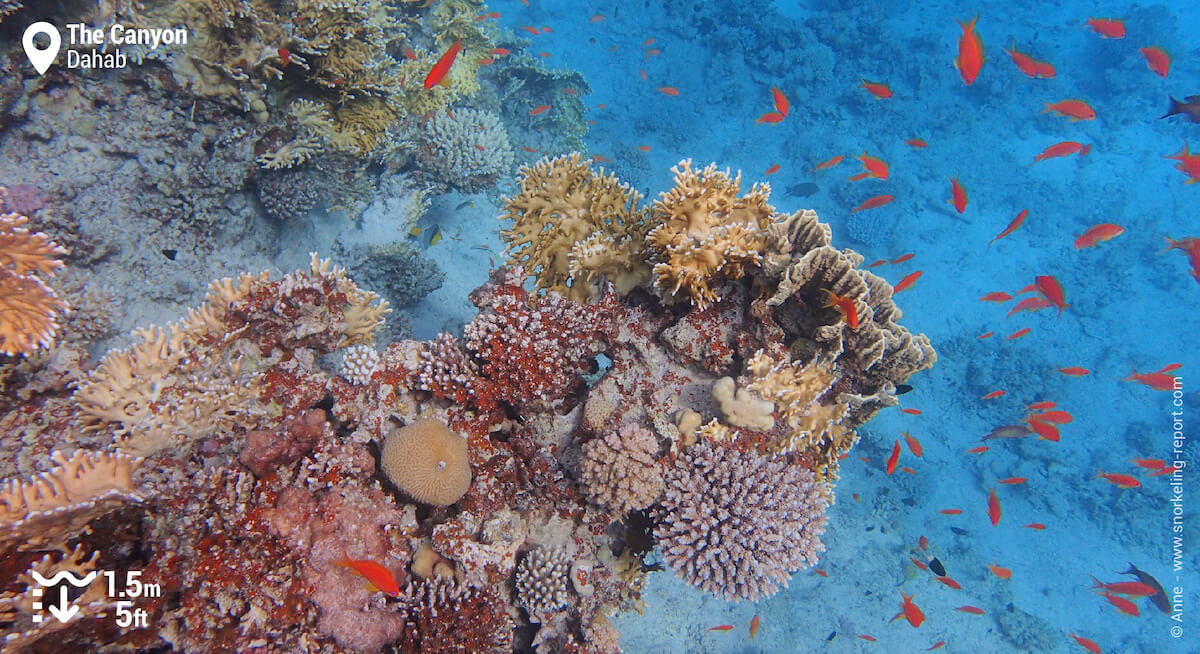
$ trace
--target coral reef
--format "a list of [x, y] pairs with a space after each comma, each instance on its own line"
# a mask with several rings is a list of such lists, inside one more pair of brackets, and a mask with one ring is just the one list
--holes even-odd
[[495, 183], [499, 176], [508, 173], [513, 164], [513, 152], [505, 129], [498, 116], [491, 112], [472, 109], [460, 109], [452, 112], [446, 111], [437, 112], [419, 132], [417, 143], [418, 160], [422, 168], [434, 174], [435, 178], [461, 190], [469, 192], [477, 191]]
[[651, 431], [633, 423], [624, 425], [617, 431], [610, 431], [584, 444], [580, 464], [580, 477], [585, 493], [590, 500], [610, 510], [621, 513], [644, 509], [656, 502], [664, 490], [663, 469], [657, 459], [660, 444]]
[[655, 533], [667, 562], [687, 583], [725, 599], [765, 600], [786, 585], [792, 572], [815, 564], [824, 547], [820, 540], [826, 520], [822, 485], [809, 470], [781, 459], [769, 459], [753, 452], [700, 443], [681, 454], [667, 473], [667, 490], [657, 514], [661, 522]]
[[515, 588], [519, 604], [525, 608], [534, 616], [543, 616], [566, 606], [568, 602], [568, 573], [571, 565], [565, 551], [560, 548], [541, 547], [529, 551], [516, 567]]
[[[68, 253], [43, 233], [30, 231], [26, 226], [29, 217], [16, 212], [11, 194], [0, 186], [0, 355], [27, 354], [50, 346], [59, 328], [58, 318], [68, 310], [67, 303], [38, 276], [52, 276], [63, 264], [58, 258]], [[28, 210], [36, 207], [27, 202], [17, 202]]]
[[369, 383], [371, 376], [379, 364], [379, 353], [370, 346], [360, 344], [347, 347], [343, 350], [342, 359], [342, 375], [350, 384], [361, 385]]
[[434, 419], [420, 419], [402, 428], [389, 423], [380, 454], [380, 468], [393, 483], [407, 494], [422, 503], [437, 506], [445, 506], [455, 503], [465, 495], [471, 484], [471, 475], [466, 438], [454, 433], [442, 422]]

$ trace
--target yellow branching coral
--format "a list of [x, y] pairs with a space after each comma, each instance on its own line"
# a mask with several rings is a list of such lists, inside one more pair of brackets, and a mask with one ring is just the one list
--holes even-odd
[[69, 458], [55, 451], [50, 458], [58, 465], [49, 471], [24, 480], [10, 479], [0, 484], [0, 543], [22, 541], [22, 548], [33, 549], [66, 541], [92, 520], [131, 502], [137, 503], [143, 500], [135, 491], [131, 476], [143, 460], [119, 453], [78, 450]]
[[[0, 218], [0, 353], [10, 355], [31, 353], [43, 347], [49, 347], [58, 329], [57, 317], [67, 311], [68, 306], [38, 275], [50, 275], [63, 265], [56, 257], [66, 254], [66, 250], [51, 241], [45, 234], [30, 231], [22, 226], [28, 222], [28, 217], [14, 213], [1, 213]], [[0, 211], [5, 205], [0, 200]]]
[[711, 284], [722, 279], [739, 279], [745, 274], [747, 265], [759, 266], [767, 229], [773, 221], [775, 210], [767, 203], [771, 188], [766, 184], [754, 184], [744, 196], [739, 196], [742, 176], [730, 177], [728, 171], [718, 171], [714, 163], [699, 172], [693, 170], [691, 160], [684, 160], [671, 170], [675, 176], [675, 187], [663, 193], [654, 204], [654, 221], [659, 223], [647, 236], [646, 241], [655, 260], [655, 287], [665, 299], [674, 298], [681, 290], [700, 308], [720, 299]]
[[628, 289], [649, 278], [642, 254], [646, 223], [645, 212], [636, 207], [641, 195], [612, 175], [592, 171], [591, 164], [577, 153], [552, 158], [544, 158], [531, 167], [522, 167], [518, 174], [519, 194], [505, 200], [505, 211], [501, 218], [514, 220], [513, 227], [500, 232], [508, 244], [509, 262], [522, 264], [536, 279], [536, 290], [553, 290], [582, 303], [597, 297], [600, 281], [605, 277]]

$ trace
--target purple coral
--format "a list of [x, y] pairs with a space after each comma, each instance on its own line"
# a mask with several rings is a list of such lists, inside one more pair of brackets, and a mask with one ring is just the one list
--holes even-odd
[[580, 477], [588, 498], [599, 505], [620, 512], [643, 509], [654, 503], [663, 492], [664, 484], [661, 467], [656, 459], [659, 445], [652, 432], [636, 423], [626, 423], [618, 431], [610, 432], [585, 444], [580, 464]]
[[668, 564], [689, 584], [726, 600], [745, 599], [755, 601], [771, 596], [788, 583], [791, 572], [815, 564], [824, 547], [820, 539], [826, 525], [824, 487], [809, 469], [755, 453], [701, 443], [680, 454], [666, 474], [667, 491], [656, 513], [659, 524], [654, 532]]

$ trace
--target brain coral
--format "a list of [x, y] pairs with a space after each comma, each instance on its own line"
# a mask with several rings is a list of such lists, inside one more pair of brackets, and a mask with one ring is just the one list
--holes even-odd
[[513, 154], [506, 131], [495, 113], [470, 109], [460, 109], [453, 112], [437, 112], [429, 121], [419, 135], [419, 151], [422, 167], [450, 185], [469, 191], [479, 190], [495, 182], [499, 175], [508, 173], [513, 164]]
[[673, 170], [676, 186], [663, 193], [654, 204], [654, 219], [661, 222], [645, 237], [654, 257], [655, 287], [666, 300], [683, 290], [691, 299], [692, 303], [702, 308], [720, 298], [710, 286], [714, 278], [740, 279], [744, 275], [746, 264], [759, 265], [768, 226], [772, 223], [775, 211], [767, 202], [770, 192], [770, 185], [755, 183], [744, 196], [739, 197], [742, 177], [730, 177], [728, 171], [718, 171], [714, 163], [700, 171], [693, 171], [691, 160], [682, 160]]
[[465, 495], [470, 486], [471, 476], [466, 439], [450, 430], [443, 422], [431, 419], [420, 419], [405, 427], [387, 426], [388, 432], [380, 454], [380, 467], [389, 479], [398, 487], [419, 502], [437, 506], [449, 506]]
[[655, 517], [660, 521], [654, 533], [668, 563], [688, 584], [707, 591], [720, 598], [757, 601], [775, 594], [795, 570], [815, 564], [824, 547], [820, 540], [826, 521], [825, 483], [816, 481], [812, 472], [800, 466], [787, 464], [786, 460], [702, 442], [683, 452], [666, 474], [667, 490]]

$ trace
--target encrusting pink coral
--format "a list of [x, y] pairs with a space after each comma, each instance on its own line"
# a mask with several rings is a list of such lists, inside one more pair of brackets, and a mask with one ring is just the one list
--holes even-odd
[[667, 491], [655, 514], [660, 522], [654, 533], [666, 561], [687, 583], [726, 600], [744, 599], [755, 601], [772, 596], [788, 583], [791, 572], [815, 564], [824, 547], [820, 540], [826, 525], [824, 483], [817, 482], [812, 472], [781, 457], [772, 459], [756, 453], [702, 442], [679, 455], [666, 475]]

